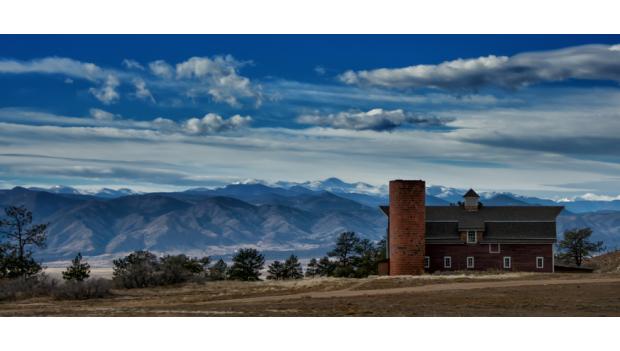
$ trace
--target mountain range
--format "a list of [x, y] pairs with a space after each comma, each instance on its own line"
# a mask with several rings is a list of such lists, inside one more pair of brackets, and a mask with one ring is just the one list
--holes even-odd
[[[24, 205], [33, 211], [36, 223], [50, 223], [47, 247], [37, 254], [44, 261], [65, 260], [80, 252], [85, 256], [113, 257], [138, 249], [147, 249], [158, 252], [184, 252], [189, 254], [227, 257], [240, 247], [255, 247], [263, 251], [268, 258], [279, 258], [292, 253], [307, 257], [323, 255], [331, 248], [337, 235], [343, 231], [354, 231], [363, 237], [378, 240], [384, 237], [387, 223], [386, 217], [376, 207], [388, 203], [387, 189], [363, 183], [346, 183], [334, 177], [323, 181], [299, 183], [281, 182], [273, 184], [257, 181], [249, 181], [214, 189], [195, 188], [177, 192], [139, 193], [126, 189], [85, 192], [69, 187], [58, 186], [46, 189], [17, 187], [0, 191], [0, 206]], [[513, 205], [518, 206], [563, 204], [566, 208], [558, 218], [558, 233], [571, 228], [588, 226], [594, 230], [594, 239], [604, 241], [608, 248], [617, 247], [620, 242], [620, 201], [556, 201], [507, 193], [482, 193], [481, 200], [485, 206]], [[460, 201], [465, 190], [438, 186], [428, 186], [426, 199], [428, 205], [446, 205]]]

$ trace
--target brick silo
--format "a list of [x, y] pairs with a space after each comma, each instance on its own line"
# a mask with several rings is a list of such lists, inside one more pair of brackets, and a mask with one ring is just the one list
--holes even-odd
[[389, 184], [389, 275], [416, 275], [423, 274], [424, 270], [425, 242], [425, 182], [421, 180], [392, 180]]

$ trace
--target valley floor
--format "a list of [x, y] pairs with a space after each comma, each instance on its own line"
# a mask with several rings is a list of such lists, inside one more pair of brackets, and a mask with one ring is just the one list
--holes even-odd
[[373, 277], [365, 279], [346, 279], [322, 278], [280, 282], [236, 282], [228, 281], [160, 288], [125, 290], [115, 290], [114, 295], [108, 298], [79, 301], [63, 301], [41, 298], [0, 303], [0, 316], [620, 316], [620, 274], [508, 274], [489, 274], [406, 277]]

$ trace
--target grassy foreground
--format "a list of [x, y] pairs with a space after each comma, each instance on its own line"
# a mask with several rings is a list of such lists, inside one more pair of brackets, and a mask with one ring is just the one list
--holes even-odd
[[504, 274], [487, 274], [404, 277], [374, 277], [363, 279], [318, 278], [293, 281], [234, 282], [228, 281], [144, 289], [114, 290], [112, 296], [100, 299], [59, 301], [47, 298], [0, 302], [0, 316], [620, 316], [620, 274], [559, 274]]

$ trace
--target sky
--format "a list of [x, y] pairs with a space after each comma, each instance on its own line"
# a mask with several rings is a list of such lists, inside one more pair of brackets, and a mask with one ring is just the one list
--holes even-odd
[[582, 196], [605, 199], [620, 196], [620, 36], [616, 35], [492, 35], [357, 35], [353, 36], [289, 35], [227, 35], [22, 36], [0, 35], [0, 187], [66, 185], [85, 189], [129, 187], [142, 192], [218, 186], [254, 178], [266, 181], [303, 181], [337, 177], [349, 182], [360, 181], [380, 186], [392, 179], [424, 179], [429, 184], [553, 197]]

